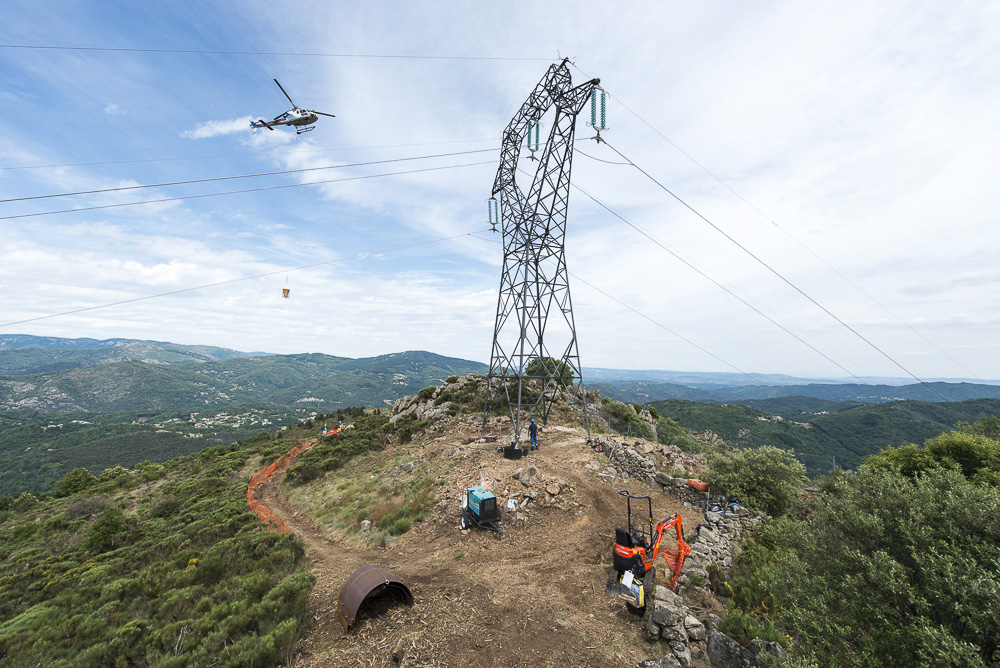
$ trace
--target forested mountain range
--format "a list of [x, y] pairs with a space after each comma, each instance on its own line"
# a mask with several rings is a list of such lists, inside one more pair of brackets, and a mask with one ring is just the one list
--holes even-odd
[[79, 466], [97, 473], [114, 466], [132, 467], [143, 461], [158, 462], [243, 438], [264, 430], [271, 431], [350, 406], [383, 406], [451, 376], [486, 371], [484, 364], [417, 351], [357, 359], [318, 354], [278, 355], [250, 354], [222, 348], [130, 340], [57, 339], [7, 335], [0, 337], [0, 489], [0, 495], [46, 491], [68, 471]]
[[120, 338], [101, 340], [87, 338], [75, 339], [21, 335], [0, 335], [0, 375], [18, 375], [50, 372], [115, 362], [134, 361], [158, 364], [171, 364], [198, 363], [236, 358], [262, 356], [266, 353], [247, 353], [229, 349], [210, 346], [188, 345]]
[[485, 364], [416, 351], [357, 359], [311, 354], [253, 356], [220, 348], [128, 341], [122, 344], [82, 348], [0, 347], [0, 411], [34, 410], [47, 413], [185, 410], [260, 402], [284, 405], [311, 405], [315, 408], [335, 410], [346, 406], [385, 405], [450, 376], [486, 371]]
[[[144, 460], [157, 461], [245, 437], [263, 429], [277, 428], [350, 406], [386, 406], [450, 376], [487, 372], [486, 364], [416, 351], [356, 359], [320, 354], [277, 355], [128, 339], [60, 339], [3, 334], [0, 338], [0, 494], [48, 489], [66, 471], [79, 465], [97, 472], [114, 465], [132, 466]], [[712, 430], [734, 446], [771, 445], [798, 451], [812, 472], [826, 470], [835, 457], [839, 465], [855, 467], [863, 457], [889, 445], [920, 442], [960, 422], [1000, 414], [1000, 386], [968, 383], [935, 383], [903, 386], [822, 383], [732, 386], [623, 381], [588, 385], [626, 403], [651, 404], [663, 415], [694, 431]], [[800, 380], [776, 376], [776, 383]], [[604, 377], [615, 377], [616, 371], [604, 369]]]
[[841, 468], [856, 468], [866, 456], [876, 453], [890, 445], [918, 444], [963, 422], [974, 423], [978, 418], [1000, 416], [1000, 399], [976, 399], [957, 402], [936, 402], [904, 401], [875, 404], [838, 403], [807, 397], [788, 397], [756, 403], [759, 407], [769, 406], [771, 413], [735, 403], [725, 404], [674, 400], [656, 401], [649, 404], [660, 414], [695, 432], [711, 430], [733, 447], [743, 448], [770, 445], [796, 452], [811, 474], [827, 472], [835, 461]]
[[813, 383], [793, 385], [760, 385], [756, 384], [727, 386], [709, 385], [701, 386], [635, 381], [588, 383], [588, 387], [601, 390], [603, 394], [624, 402], [639, 403], [672, 399], [722, 403], [741, 403], [785, 397], [811, 397], [836, 402], [879, 403], [907, 400], [935, 402], [946, 401], [950, 402], [984, 398], [1000, 399], [1000, 385], [963, 382], [942, 382], [916, 383], [898, 386], [894, 385], [850, 383]]

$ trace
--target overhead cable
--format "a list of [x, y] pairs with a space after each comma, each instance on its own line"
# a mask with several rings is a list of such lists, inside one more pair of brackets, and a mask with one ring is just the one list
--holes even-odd
[[126, 186], [121, 186], [90, 190], [21, 197], [5, 199], [0, 199], [0, 204], [5, 203], [82, 195], [116, 192], [181, 185], [280, 175], [292, 174], [343, 168], [383, 164], [466, 155], [488, 152], [496, 152], [497, 148], [490, 148], [458, 152], [381, 160], [285, 170], [218, 177], [213, 177], [162, 183]]
[[346, 58], [369, 59], [447, 60], [472, 61], [540, 61], [551, 62], [552, 58], [524, 57], [441, 55], [336, 53], [231, 50], [179, 49], [155, 48], [109, 47], [46, 45], [0, 44], [0, 48], [12, 49], [111, 52], [153, 53], [190, 54], [271, 56]]
[[629, 161], [632, 166], [699, 218], [721, 234], [728, 240], [757, 262], [849, 331], [903, 371], [942, 399], [946, 400], [937, 390], [914, 374], [907, 368], [824, 306], [763, 260], [732, 237], [692, 206], [668, 188], [649, 173], [637, 165], [617, 149], [605, 140], [605, 144], [623, 159]]
[[[574, 272], [568, 272], [570, 276], [623, 307], [699, 350], [730, 368], [745, 376], [758, 385], [764, 387], [768, 387], [764, 381], [693, 341], [628, 304], [622, 300], [608, 293], [589, 282]], [[859, 441], [878, 446], [875, 442], [868, 437], [854, 432], [848, 427], [843, 428]], [[810, 414], [809, 409], [794, 396], [787, 397], [787, 399], [799, 406], [804, 414]], [[473, 238], [484, 241], [495, 243], [500, 243], [492, 239], [485, 239], [472, 232]], [[869, 385], [864, 380], [857, 378], [864, 384]]]
[[8, 220], [53, 215], [67, 213], [115, 208], [212, 197], [301, 187], [342, 182], [386, 177], [413, 174], [491, 164], [495, 164], [495, 161], [482, 161], [478, 162], [425, 168], [388, 173], [375, 174], [316, 181], [305, 183], [298, 183], [201, 194], [113, 204], [92, 206], [42, 212], [4, 216], [0, 216], [0, 220]]
[[495, 139], [472, 139], [468, 140], [456, 140], [403, 144], [315, 149], [300, 149], [200, 156], [188, 156], [126, 160], [91, 162], [39, 165], [0, 166], [0, 171], [13, 170], [49, 169], [86, 166], [102, 166], [107, 165], [194, 160], [203, 160], [242, 157], [317, 153], [394, 148], [404, 148], [453, 144], [478, 143], [489, 141], [494, 143]]
[[[843, 273], [756, 206], [723, 180], [625, 103], [620, 97], [608, 92], [617, 103], [715, 181], [764, 219], [780, 231], [875, 304], [898, 321], [973, 378], [981, 380], [978, 376], [919, 331], [871, 294]], [[588, 75], [573, 62], [569, 63], [587, 77]]]
[[727, 293], [789, 335], [846, 373], [860, 382], [867, 385], [866, 381], [795, 333], [755, 306], [724, 284], [717, 280], [675, 251], [636, 225], [624, 216], [578, 186], [573, 187], [601, 207], [659, 247], [664, 250]]

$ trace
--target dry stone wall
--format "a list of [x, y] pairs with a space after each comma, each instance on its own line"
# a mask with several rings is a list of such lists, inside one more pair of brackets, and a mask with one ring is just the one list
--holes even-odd
[[[753, 667], [766, 665], [766, 658], [759, 654], [777, 655], [784, 651], [775, 643], [759, 643], [748, 650], [718, 630], [720, 618], [714, 614], [692, 610], [685, 601], [712, 596], [705, 588], [709, 581], [709, 567], [714, 566], [728, 574], [743, 538], [763, 520], [763, 516], [738, 506], [728, 507], [725, 497], [694, 489], [688, 485], [688, 477], [676, 477], [666, 472], [696, 474], [706, 470], [704, 458], [693, 457], [673, 446], [665, 446], [642, 441], [623, 441], [612, 438], [595, 439], [595, 447], [604, 452], [609, 463], [603, 465], [595, 461], [587, 466], [610, 484], [617, 479], [642, 481], [653, 489], [674, 495], [688, 505], [706, 508], [703, 520], [695, 529], [685, 532], [692, 549], [685, 562], [676, 592], [664, 586], [656, 586], [652, 606], [643, 623], [643, 637], [647, 642], [668, 644], [670, 652], [659, 659], [640, 662], [638, 668], [689, 667], [696, 660], [707, 661], [715, 668]], [[699, 596], [687, 596], [699, 589], [704, 590]]]

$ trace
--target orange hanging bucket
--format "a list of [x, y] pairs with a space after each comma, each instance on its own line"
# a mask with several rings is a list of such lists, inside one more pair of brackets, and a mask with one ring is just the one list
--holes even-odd
[[288, 288], [283, 288], [282, 291], [282, 295], [285, 299], [289, 297], [290, 289]]

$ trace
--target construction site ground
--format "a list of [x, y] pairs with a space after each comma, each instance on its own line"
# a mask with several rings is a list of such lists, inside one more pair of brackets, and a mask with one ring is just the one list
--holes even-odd
[[[578, 428], [554, 426], [542, 431], [540, 449], [519, 460], [503, 460], [493, 444], [465, 444], [460, 434], [440, 436], [427, 442], [390, 446], [378, 456], [392, 456], [394, 449], [437, 461], [444, 470], [437, 504], [428, 517], [383, 547], [370, 545], [357, 533], [325, 528], [291, 500], [303, 492], [285, 489], [281, 474], [258, 490], [258, 499], [286, 521], [290, 529], [304, 541], [306, 557], [316, 580], [310, 599], [310, 624], [287, 664], [301, 668], [320, 666], [633, 666], [643, 659], [658, 658], [671, 651], [667, 644], [651, 644], [642, 640], [642, 620], [628, 613], [622, 601], [604, 593], [615, 528], [625, 524], [626, 504], [618, 489], [653, 495], [654, 522], [679, 511], [690, 533], [701, 520], [700, 510], [634, 480], [602, 481], [586, 464], [601, 459]], [[369, 563], [386, 569], [409, 586], [415, 601], [411, 609], [389, 598], [364, 606], [354, 627], [346, 634], [337, 617], [338, 595], [349, 574]], [[465, 532], [460, 529], [459, 488], [488, 479], [501, 502], [510, 494], [534, 491], [538, 495], [525, 512], [504, 512], [504, 537], [475, 527]], [[514, 476], [518, 468], [536, 466], [540, 475], [528, 488]], [[555, 498], [544, 492], [547, 484], [563, 484]], [[666, 583], [662, 559], [658, 562], [657, 583]], [[646, 508], [640, 508], [633, 521], [648, 522]], [[335, 484], [335, 475], [323, 484]]]

